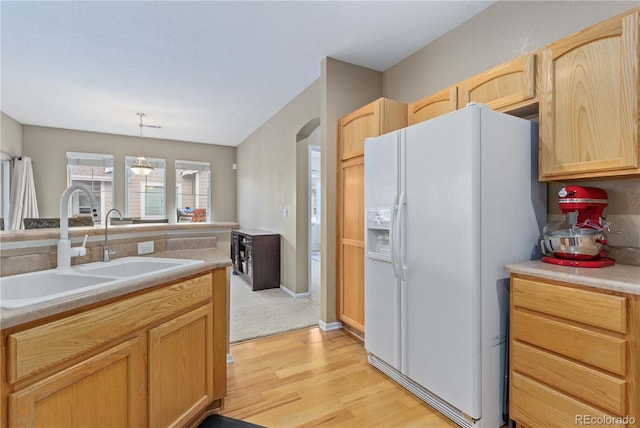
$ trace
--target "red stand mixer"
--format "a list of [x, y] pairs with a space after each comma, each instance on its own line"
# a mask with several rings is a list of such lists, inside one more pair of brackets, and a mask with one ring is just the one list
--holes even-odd
[[602, 248], [608, 242], [603, 230], [609, 231], [610, 224], [603, 217], [603, 212], [608, 204], [608, 195], [603, 189], [591, 187], [573, 186], [568, 186], [561, 189], [558, 193], [558, 203], [563, 216], [561, 221], [549, 223], [543, 228], [543, 239], [541, 243], [543, 254], [542, 261], [565, 266], [584, 267], [603, 267], [615, 265], [614, 259], [605, 257]]

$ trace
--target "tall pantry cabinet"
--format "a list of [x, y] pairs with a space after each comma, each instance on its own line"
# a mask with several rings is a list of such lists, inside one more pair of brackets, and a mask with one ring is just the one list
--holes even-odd
[[337, 163], [338, 167], [337, 186], [337, 316], [346, 326], [364, 334], [364, 225], [364, 138], [375, 137], [407, 126], [407, 105], [390, 99], [379, 98], [344, 117], [338, 121], [338, 132]]

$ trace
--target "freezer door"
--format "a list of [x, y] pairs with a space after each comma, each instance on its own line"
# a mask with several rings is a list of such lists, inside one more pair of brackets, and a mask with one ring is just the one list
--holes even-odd
[[365, 164], [364, 204], [365, 208], [365, 261], [364, 265], [365, 297], [365, 349], [395, 368], [400, 369], [399, 295], [398, 282], [395, 275], [396, 259], [391, 243], [394, 236], [394, 222], [398, 193], [398, 171], [397, 167], [399, 134], [396, 132], [365, 140], [364, 148]]
[[452, 405], [474, 418], [481, 418], [480, 289], [480, 194], [480, 131], [479, 127], [480, 113], [477, 108], [468, 108], [406, 128], [405, 165], [406, 201], [403, 230], [404, 241], [402, 251], [405, 278], [401, 304], [403, 314], [404, 339], [403, 346], [404, 374]]
[[364, 145], [364, 178], [365, 182], [364, 195], [364, 202], [365, 210], [378, 209], [392, 209], [397, 202], [398, 185], [398, 147], [400, 136], [399, 130], [378, 137], [366, 139]]

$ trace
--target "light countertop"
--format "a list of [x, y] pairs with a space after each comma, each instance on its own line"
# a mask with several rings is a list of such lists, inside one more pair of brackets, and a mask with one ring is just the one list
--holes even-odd
[[[238, 223], [232, 222], [217, 222], [215, 223], [163, 223], [115, 225], [110, 225], [108, 229], [110, 235], [158, 232], [210, 231], [219, 230], [230, 230], [238, 227]], [[34, 229], [15, 231], [0, 231], [0, 241], [4, 243], [28, 241], [53, 240], [57, 240], [60, 236], [60, 232], [58, 228], [50, 228], [46, 229]], [[105, 229], [104, 225], [97, 226], [77, 227], [68, 228], [69, 238], [81, 238], [88, 234], [90, 237], [98, 235], [103, 236]]]
[[506, 271], [512, 273], [537, 277], [545, 279], [597, 288], [631, 294], [640, 295], [640, 266], [625, 265], [617, 264], [613, 266], [602, 268], [590, 268], [561, 266], [537, 261], [522, 262], [524, 263], [510, 264], [505, 266]]
[[106, 287], [87, 295], [72, 297], [22, 308], [8, 310], [4, 309], [0, 310], [0, 328], [4, 329], [92, 304], [162, 284], [178, 280], [182, 278], [206, 272], [216, 268], [231, 266], [229, 255], [216, 248], [206, 248], [204, 249], [169, 251], [154, 253], [149, 256], [156, 257], [203, 260], [204, 263], [181, 268], [168, 273], [164, 272], [158, 275], [151, 276], [141, 279], [135, 279], [110, 287]]

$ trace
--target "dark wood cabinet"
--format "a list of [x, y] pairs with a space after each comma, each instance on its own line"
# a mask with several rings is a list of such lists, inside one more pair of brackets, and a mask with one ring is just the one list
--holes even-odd
[[251, 285], [253, 291], [271, 288], [280, 288], [280, 234], [257, 230], [245, 230], [239, 229], [232, 232], [231, 253], [234, 274], [239, 275]]

